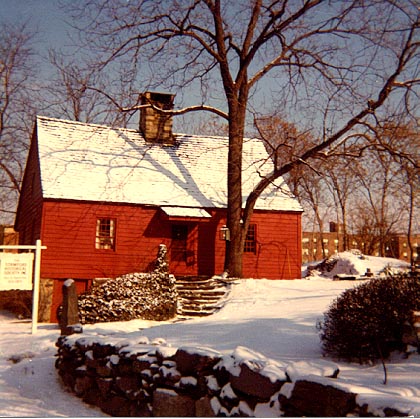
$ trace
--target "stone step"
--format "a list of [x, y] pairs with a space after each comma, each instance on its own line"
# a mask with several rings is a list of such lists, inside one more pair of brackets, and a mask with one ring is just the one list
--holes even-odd
[[195, 304], [191, 304], [185, 305], [181, 308], [184, 310], [193, 310], [200, 311], [207, 310], [211, 310], [222, 307], [221, 306], [221, 305], [216, 303], [212, 304], [208, 303], [199, 303]]
[[175, 288], [179, 291], [184, 292], [196, 292], [196, 291], [213, 293], [222, 292], [227, 288], [225, 287], [212, 287], [208, 286], [196, 287], [192, 287], [188, 286], [186, 287], [182, 286], [178, 286]]
[[178, 288], [178, 294], [181, 295], [195, 296], [196, 297], [203, 296], [207, 297], [212, 298], [225, 295], [226, 292], [221, 290], [208, 291], [206, 290], [179, 290]]
[[181, 277], [176, 279], [176, 287], [179, 297], [178, 315], [187, 317], [202, 316], [207, 316], [212, 314], [223, 306], [223, 303], [230, 289], [230, 284], [222, 281], [218, 281], [213, 278], [195, 277]]
[[213, 314], [214, 314], [214, 310], [206, 311], [199, 311], [183, 309], [178, 312], [178, 315], [185, 317], [202, 317], [209, 316]]
[[186, 285], [180, 284], [176, 284], [176, 288], [181, 291], [185, 290], [186, 291], [205, 291], [212, 292], [223, 291], [227, 289], [226, 285], [220, 285], [202, 284], [192, 285], [188, 284]]
[[220, 302], [220, 297], [218, 298], [199, 298], [188, 296], [179, 296], [179, 300], [184, 303], [192, 303], [196, 302], [197, 304], [206, 303], [217, 303], [219, 300]]
[[194, 300], [190, 301], [186, 300], [181, 300], [179, 303], [180, 308], [184, 309], [189, 308], [195, 308], [195, 309], [200, 308], [207, 307], [205, 308], [215, 307], [219, 308], [223, 305], [222, 303], [221, 305], [219, 301], [198, 301]]

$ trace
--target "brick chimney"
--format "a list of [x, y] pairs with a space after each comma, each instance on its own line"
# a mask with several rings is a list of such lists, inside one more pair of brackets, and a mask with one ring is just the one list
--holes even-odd
[[[175, 142], [174, 141], [172, 130], [172, 116], [170, 116], [160, 113], [151, 107], [144, 107], [146, 108], [141, 108], [139, 129], [144, 138], [147, 142], [171, 145]], [[141, 102], [142, 105], [152, 104], [161, 109], [168, 110], [172, 110], [175, 95], [155, 92], [146, 92], [142, 95]]]

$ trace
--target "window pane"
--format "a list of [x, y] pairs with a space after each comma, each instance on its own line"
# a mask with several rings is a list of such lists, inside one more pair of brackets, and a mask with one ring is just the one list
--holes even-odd
[[247, 234], [246, 236], [244, 248], [244, 252], [252, 253], [256, 253], [256, 224], [250, 224], [248, 228]]
[[95, 245], [97, 249], [107, 249], [114, 250], [115, 244], [115, 220], [107, 218], [101, 218], [97, 220], [96, 233], [96, 240]]

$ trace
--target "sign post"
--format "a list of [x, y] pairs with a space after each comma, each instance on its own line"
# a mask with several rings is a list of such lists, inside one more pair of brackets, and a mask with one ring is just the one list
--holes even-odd
[[[9, 250], [35, 250], [35, 258], [34, 269], [32, 270], [34, 255], [33, 253], [0, 253], [0, 290], [10, 290], [14, 289], [23, 290], [33, 290], [32, 325], [32, 334], [36, 334], [38, 321], [38, 311], [40, 286], [41, 251], [48, 248], [41, 245], [41, 240], [37, 240], [35, 245], [1, 245], [0, 249]], [[33, 278], [31, 276], [33, 270]]]
[[32, 322], [32, 334], [35, 334], [37, 330], [38, 316], [39, 295], [40, 289], [40, 276], [41, 256], [41, 252], [42, 248], [41, 244], [41, 240], [36, 240], [35, 257], [34, 279], [33, 290], [33, 299]]

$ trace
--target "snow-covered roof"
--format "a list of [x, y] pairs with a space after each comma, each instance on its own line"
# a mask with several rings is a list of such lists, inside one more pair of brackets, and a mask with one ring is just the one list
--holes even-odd
[[211, 216], [206, 210], [198, 208], [190, 208], [170, 206], [162, 206], [161, 208], [165, 214], [171, 217], [180, 217], [203, 218], [211, 218]]
[[[225, 208], [227, 201], [227, 163], [228, 143], [227, 138], [183, 135], [176, 135], [176, 146], [166, 146], [147, 143], [138, 131], [50, 118], [38, 116], [36, 129], [38, 143], [42, 188], [44, 198], [77, 200], [196, 208]], [[263, 143], [257, 139], [246, 139], [243, 148], [243, 202], [261, 177], [272, 170], [272, 163], [268, 156]], [[279, 179], [276, 184], [266, 190], [258, 200], [255, 209], [299, 211], [303, 210], [283, 180]]]

